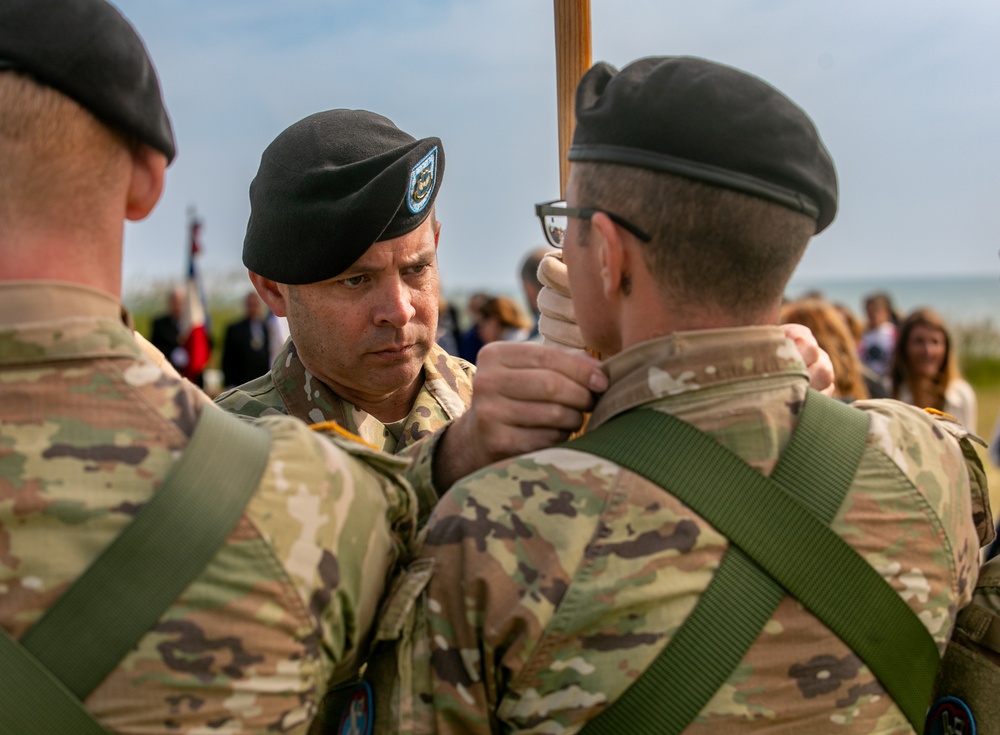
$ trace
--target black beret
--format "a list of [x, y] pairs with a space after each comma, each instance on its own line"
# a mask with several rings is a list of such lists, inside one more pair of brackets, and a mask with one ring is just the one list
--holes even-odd
[[287, 128], [264, 150], [258, 172], [250, 187], [251, 212], [243, 249], [243, 262], [250, 271], [285, 285], [314, 283], [338, 276], [360, 258], [376, 242], [399, 237], [417, 228], [431, 213], [445, 165], [443, 146], [438, 138], [416, 139], [396, 127], [389, 119], [368, 111], [339, 109], [313, 114]]
[[656, 57], [637, 60], [619, 71], [602, 61], [584, 73], [576, 94], [576, 126], [568, 160], [616, 163], [680, 175], [766, 199], [817, 219], [816, 233], [829, 226], [837, 210], [837, 182], [834, 164], [811, 119], [787, 97], [763, 81], [744, 72], [702, 59], [687, 57]]
[[107, 125], [164, 153], [170, 163], [175, 155], [174, 137], [154, 68], [140, 37], [118, 10], [103, 0], [1, 0], [0, 5], [0, 67], [26, 73], [71, 98]]

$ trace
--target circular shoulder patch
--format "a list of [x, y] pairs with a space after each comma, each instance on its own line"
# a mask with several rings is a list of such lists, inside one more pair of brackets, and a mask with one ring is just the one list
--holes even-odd
[[924, 729], [925, 735], [976, 735], [975, 720], [969, 707], [961, 700], [955, 697], [944, 697], [934, 702], [928, 713]]
[[371, 735], [373, 724], [373, 693], [369, 684], [365, 681], [361, 681], [356, 687], [354, 692], [351, 696], [342, 716], [338, 730], [339, 735]]

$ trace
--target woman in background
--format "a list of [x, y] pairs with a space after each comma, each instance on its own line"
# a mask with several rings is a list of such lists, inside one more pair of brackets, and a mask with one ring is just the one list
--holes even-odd
[[484, 303], [481, 310], [481, 318], [478, 323], [478, 331], [480, 339], [485, 344], [495, 341], [523, 341], [529, 336], [532, 324], [517, 302], [510, 298], [501, 296], [491, 298]]
[[953, 416], [970, 431], [976, 432], [977, 416], [977, 400], [971, 385], [961, 377], [953, 341], [941, 317], [930, 308], [920, 308], [908, 315], [900, 327], [891, 369], [892, 394], [894, 398], [924, 408], [933, 408]]
[[802, 324], [811, 330], [819, 346], [829, 355], [834, 368], [834, 396], [846, 402], [870, 398], [870, 392], [863, 375], [861, 363], [858, 356], [856, 342], [843, 317], [834, 306], [820, 298], [811, 297], [785, 304], [781, 311], [781, 322]]

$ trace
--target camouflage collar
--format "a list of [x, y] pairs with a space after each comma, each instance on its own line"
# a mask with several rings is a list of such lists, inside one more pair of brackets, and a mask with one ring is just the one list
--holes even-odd
[[101, 291], [80, 285], [51, 281], [16, 281], [0, 283], [0, 364], [9, 365], [29, 363], [38, 360], [73, 360], [103, 357], [141, 357], [142, 353], [135, 341], [131, 331], [122, 321], [122, 306], [116, 299]]
[[106, 292], [79, 284], [45, 280], [0, 281], [0, 328], [15, 326], [20, 327], [30, 323], [55, 321], [75, 317], [120, 320], [122, 307], [119, 301]]
[[313, 424], [332, 421], [385, 451], [396, 451], [437, 429], [464, 412], [471, 398], [471, 370], [465, 362], [448, 355], [435, 343], [423, 364], [424, 383], [405, 422], [403, 434], [398, 443], [381, 422], [341, 397], [308, 371], [302, 363], [292, 340], [288, 340], [274, 361], [270, 373], [273, 384], [288, 414]]
[[588, 426], [594, 428], [615, 415], [649, 402], [747, 380], [777, 378], [809, 379], [806, 368], [794, 346], [778, 327], [749, 327], [745, 328], [682, 332], [638, 344], [607, 360], [604, 366], [612, 384], [598, 402]]

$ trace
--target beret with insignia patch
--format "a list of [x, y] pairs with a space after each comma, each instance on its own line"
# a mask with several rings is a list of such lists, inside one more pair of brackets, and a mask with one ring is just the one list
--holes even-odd
[[338, 276], [362, 256], [375, 242], [397, 238], [417, 228], [431, 213], [444, 169], [444, 150], [439, 138], [414, 139], [383, 116], [363, 110], [338, 109], [313, 114], [287, 128], [264, 150], [258, 172], [250, 187], [251, 211], [243, 248], [243, 262], [250, 271], [285, 285], [315, 283]]
[[586, 71], [576, 91], [576, 125], [568, 160], [615, 163], [671, 173], [767, 199], [816, 219], [816, 233], [830, 225], [837, 211], [837, 179], [833, 162], [811, 119], [790, 99], [763, 81], [744, 72], [703, 59], [688, 57], [653, 57], [637, 60], [619, 71], [604, 61]]

